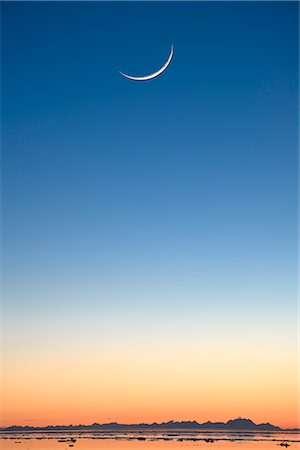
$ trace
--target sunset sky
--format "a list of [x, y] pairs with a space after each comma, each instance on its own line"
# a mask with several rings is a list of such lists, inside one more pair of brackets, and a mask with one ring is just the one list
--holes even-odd
[[[298, 26], [298, 2], [152, 2], [107, 2], [2, 2], [3, 287], [3, 389], [2, 425], [28, 425], [71, 424], [118, 421], [125, 423], [175, 420], [224, 421], [240, 416], [285, 427], [299, 426], [297, 404], [297, 270]], [[166, 72], [149, 82], [134, 82], [121, 77], [118, 71], [141, 75], [156, 71], [166, 60], [173, 43], [174, 57]]]

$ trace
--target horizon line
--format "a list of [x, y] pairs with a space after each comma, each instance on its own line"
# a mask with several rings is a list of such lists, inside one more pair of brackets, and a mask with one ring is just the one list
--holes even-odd
[[254, 426], [258, 426], [267, 425], [283, 430], [296, 429], [300, 429], [296, 427], [285, 428], [281, 428], [279, 425], [275, 425], [267, 421], [258, 423], [255, 422], [251, 419], [241, 417], [237, 417], [226, 421], [213, 421], [209, 419], [203, 422], [199, 422], [195, 419], [191, 420], [171, 420], [160, 422], [155, 421], [150, 423], [145, 422], [127, 423], [122, 423], [114, 421], [108, 422], [95, 422], [87, 424], [82, 423], [74, 424], [59, 424], [37, 425], [18, 425], [14, 424], [6, 426], [0, 426], [0, 430], [3, 430], [11, 428], [28, 428], [35, 429], [56, 428], [61, 427], [65, 428], [86, 427], [91, 427], [97, 425], [104, 427], [105, 426], [111, 426], [113, 425], [121, 427], [124, 426], [129, 427], [140, 426], [160, 426], [174, 424], [191, 424], [198, 425], [202, 426], [207, 424], [214, 425], [227, 425], [233, 422], [239, 421], [251, 422]]

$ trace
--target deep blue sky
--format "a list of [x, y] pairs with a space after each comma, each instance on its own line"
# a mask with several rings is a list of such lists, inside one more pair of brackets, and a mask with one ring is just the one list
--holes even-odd
[[[159, 311], [161, 323], [172, 315], [174, 320], [199, 330], [204, 323], [213, 332], [217, 322], [238, 333], [248, 325], [254, 335], [259, 328], [273, 339], [281, 328], [297, 330], [292, 318], [296, 310], [296, 274], [298, 37], [297, 2], [129, 3], [13, 3], [2, 3], [2, 39], [4, 279], [8, 321], [17, 344], [37, 337], [36, 322], [50, 320], [57, 314], [64, 317], [104, 316], [107, 328], [117, 319], [119, 328], [128, 320], [136, 324], [138, 340], [147, 321]], [[160, 77], [145, 83], [132, 82], [120, 76], [118, 70], [134, 74], [146, 74], [158, 69], [167, 58], [173, 42], [174, 57], [168, 69]], [[169, 333], [178, 334], [178, 328], [170, 326]]]

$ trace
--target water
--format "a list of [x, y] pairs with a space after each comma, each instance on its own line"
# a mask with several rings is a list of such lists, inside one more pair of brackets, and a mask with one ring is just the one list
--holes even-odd
[[[292, 450], [300, 450], [300, 437], [299, 433], [284, 433], [264, 432], [260, 433], [248, 432], [203, 432], [199, 433], [195, 432], [172, 432], [168, 431], [164, 432], [129, 432], [125, 433], [115, 432], [73, 432], [55, 432], [41, 433], [37, 432], [29, 433], [0, 433], [0, 449], [5, 450], [126, 450], [191, 450], [195, 447], [202, 449], [229, 450], [265, 450], [272, 449], [276, 450], [288, 448]], [[288, 446], [279, 445], [287, 442]], [[211, 439], [214, 442], [206, 442]]]

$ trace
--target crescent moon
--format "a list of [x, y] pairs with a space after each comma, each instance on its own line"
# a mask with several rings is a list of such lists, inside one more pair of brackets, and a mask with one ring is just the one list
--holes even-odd
[[137, 81], [143, 81], [150, 80], [158, 76], [166, 70], [170, 63], [172, 59], [174, 52], [173, 44], [172, 44], [170, 53], [166, 62], [160, 69], [153, 73], [145, 76], [135, 76], [129, 75], [120, 71], [119, 72], [121, 75], [129, 79]]

